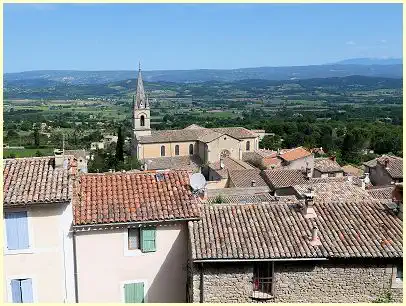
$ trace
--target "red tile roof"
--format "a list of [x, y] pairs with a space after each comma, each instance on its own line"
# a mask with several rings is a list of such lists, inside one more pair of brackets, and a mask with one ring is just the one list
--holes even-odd
[[55, 168], [55, 157], [39, 157], [23, 158], [7, 159], [3, 160], [3, 207], [19, 205], [27, 205], [34, 204], [67, 202], [71, 200], [73, 184], [71, 172], [75, 171], [76, 164], [72, 156], [66, 156], [69, 160], [68, 169], [60, 168]]
[[306, 157], [312, 154], [313, 153], [311, 153], [302, 147], [299, 147], [292, 149], [280, 154], [279, 156], [283, 159], [287, 161], [291, 161]]
[[[193, 260], [216, 259], [265, 259], [288, 258], [347, 258], [354, 257], [363, 258], [402, 257], [402, 221], [387, 208], [384, 202], [372, 200], [363, 202], [321, 203], [313, 205], [318, 217], [310, 219], [305, 219], [302, 213], [297, 209], [297, 205], [288, 203], [204, 205], [201, 220], [189, 222], [190, 239]], [[312, 246], [309, 241], [315, 224], [319, 230], [320, 246]]]
[[[73, 203], [74, 225], [105, 224], [123, 222], [168, 221], [176, 219], [198, 218], [200, 214], [198, 203], [189, 186], [189, 177], [187, 171], [169, 171], [158, 173], [120, 173], [86, 174], [81, 175], [75, 190]], [[160, 177], [158, 182], [156, 176]]]

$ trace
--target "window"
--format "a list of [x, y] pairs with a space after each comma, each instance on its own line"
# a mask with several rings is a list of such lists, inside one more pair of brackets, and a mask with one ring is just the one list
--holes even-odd
[[5, 215], [6, 226], [7, 238], [7, 250], [20, 250], [29, 248], [29, 237], [28, 232], [27, 211], [21, 211], [19, 212], [6, 212]]
[[154, 227], [149, 227], [147, 228], [142, 228], [141, 231], [141, 251], [144, 252], [152, 252], [156, 251], [156, 228]]
[[396, 273], [396, 280], [399, 281], [403, 281], [403, 267], [401, 266], [397, 266], [396, 269], [397, 270]]
[[125, 303], [144, 303], [144, 284], [145, 283], [142, 282], [138, 283], [134, 283], [124, 284], [124, 293]]
[[14, 303], [32, 303], [33, 301], [33, 297], [32, 280], [30, 279], [12, 279], [11, 282], [10, 287], [11, 285], [12, 301]]
[[145, 126], [145, 119], [144, 115], [141, 115], [140, 120], [140, 124], [141, 126]]
[[259, 263], [254, 266], [253, 290], [252, 298], [257, 299], [268, 299], [272, 298], [273, 294], [273, 281], [274, 267], [273, 262], [266, 262], [262, 263]]
[[161, 146], [161, 156], [165, 156], [165, 146]]
[[189, 147], [189, 155], [193, 155], [193, 150], [194, 152], [193, 148], [193, 144], [190, 144]]
[[133, 250], [140, 249], [140, 232], [139, 228], [129, 228], [128, 231], [128, 250]]
[[250, 151], [250, 141], [247, 141], [246, 144], [246, 151]]
[[175, 148], [175, 155], [179, 155], [179, 145], [176, 145]]
[[392, 267], [392, 282], [391, 287], [394, 288], [402, 288], [403, 286], [403, 268], [401, 264], [397, 265]]

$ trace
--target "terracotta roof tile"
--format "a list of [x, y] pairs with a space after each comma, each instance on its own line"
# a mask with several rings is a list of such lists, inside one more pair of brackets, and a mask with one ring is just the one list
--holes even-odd
[[302, 147], [299, 147], [285, 151], [279, 155], [281, 158], [287, 161], [291, 161], [306, 157], [307, 156], [311, 155], [313, 153], [311, 153]]
[[[364, 202], [320, 203], [313, 205], [318, 217], [306, 220], [295, 204], [280, 203], [270, 204], [247, 204], [203, 205], [202, 220], [189, 222], [189, 227], [192, 256], [193, 260], [216, 259], [266, 259], [289, 258], [347, 258], [354, 257], [363, 258], [402, 257], [402, 221], [386, 207], [384, 202], [373, 200]], [[320, 246], [312, 246], [309, 242], [315, 224], [319, 230]]]
[[86, 174], [81, 175], [76, 185], [73, 203], [74, 225], [102, 224], [122, 222], [157, 221], [180, 219], [195, 218], [199, 216], [199, 209], [198, 202], [192, 193], [189, 184], [189, 177], [187, 171], [170, 171], [158, 173], [120, 173]]
[[255, 186], [267, 186], [266, 182], [264, 180], [261, 176], [260, 174], [260, 170], [256, 169], [245, 169], [243, 170], [229, 170], [229, 176], [230, 182], [232, 186], [239, 187], [252, 187], [252, 181], [255, 181]]
[[247, 163], [241, 160], [237, 160], [230, 157], [226, 157], [224, 158], [223, 159], [224, 167], [225, 168], [221, 169], [220, 161], [215, 162], [209, 164], [211, 171], [215, 171], [221, 178], [227, 178], [228, 176], [228, 170], [233, 170], [255, 169], [254, 167]]
[[[258, 203], [276, 201], [276, 197], [273, 196], [266, 192], [262, 192], [262, 193], [253, 194], [239, 195], [238, 194], [234, 195], [233, 194], [229, 195], [224, 195], [220, 194], [221, 202], [225, 204], [233, 203], [237, 204], [237, 203], [241, 204], [252, 203]], [[216, 203], [218, 200], [218, 196], [220, 195], [212, 195], [214, 196], [209, 196], [207, 200], [207, 203], [212, 204]]]
[[165, 169], [180, 170], [195, 171], [199, 169], [202, 164], [200, 157], [196, 155], [190, 156], [182, 156], [164, 157], [152, 158], [141, 160], [141, 163], [148, 162], [148, 168], [146, 169], [153, 170], [167, 170]]
[[368, 194], [370, 194], [373, 198], [380, 199], [386, 199], [391, 200], [392, 198], [392, 194], [395, 188], [393, 187], [395, 186], [383, 186], [385, 187], [380, 186], [377, 188], [372, 188], [367, 190]]
[[356, 176], [362, 176], [364, 173], [365, 172], [361, 169], [351, 165], [346, 165], [342, 167], [344, 173]]
[[337, 162], [332, 160], [329, 158], [314, 158], [314, 169], [319, 171], [323, 173], [330, 172], [343, 172], [343, 171], [341, 167]]
[[265, 170], [261, 172], [261, 174], [270, 187], [270, 188], [277, 189], [289, 187], [300, 184], [305, 184], [308, 182], [305, 177], [305, 176], [301, 170], [293, 169], [284, 169], [280, 170], [276, 169], [274, 170]]
[[74, 175], [77, 169], [72, 156], [66, 156], [69, 160], [68, 169], [60, 168], [55, 168], [55, 161], [54, 157], [39, 157], [25, 158], [7, 159], [3, 160], [3, 203], [4, 207], [16, 205], [26, 205], [38, 203], [47, 203], [66, 202], [71, 200], [72, 196], [72, 189], [73, 185], [71, 171]]

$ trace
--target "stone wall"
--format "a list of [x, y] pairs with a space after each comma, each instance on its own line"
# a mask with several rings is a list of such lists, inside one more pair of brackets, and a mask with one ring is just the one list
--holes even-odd
[[[309, 302], [313, 303], [326, 302], [371, 302], [376, 299], [387, 290], [391, 291], [396, 302], [402, 302], [402, 288], [391, 289], [392, 273], [392, 265], [375, 263], [356, 263], [324, 262], [275, 262], [274, 269], [274, 298], [267, 302]], [[205, 263], [203, 267], [203, 302], [255, 302], [251, 297], [253, 270], [253, 263], [223, 263], [209, 264]], [[194, 264], [193, 272], [193, 285], [190, 292], [193, 302], [201, 302], [200, 266]]]

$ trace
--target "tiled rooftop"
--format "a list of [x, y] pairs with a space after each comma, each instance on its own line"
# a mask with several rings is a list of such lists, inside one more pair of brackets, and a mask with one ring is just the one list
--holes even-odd
[[314, 195], [314, 201], [323, 202], [329, 202], [334, 201], [338, 202], [347, 201], [352, 201], [356, 202], [368, 200], [372, 199], [371, 195], [365, 190], [358, 186], [357, 186], [350, 182], [346, 181], [329, 181], [331, 182], [319, 183], [313, 183], [293, 186], [298, 195], [308, 192], [310, 186], [312, 187]]
[[241, 160], [237, 160], [230, 157], [227, 157], [223, 158], [224, 167], [225, 168], [221, 169], [220, 161], [214, 162], [215, 163], [210, 163], [209, 166], [211, 170], [209, 171], [214, 171], [222, 178], [227, 178], [229, 170], [238, 170], [251, 169], [255, 169], [254, 167], [245, 162]]
[[70, 174], [74, 169], [75, 164], [72, 156], [65, 156], [70, 159], [68, 169], [60, 168], [55, 168], [55, 161], [54, 157], [39, 157], [23, 158], [7, 159], [3, 160], [3, 203], [4, 207], [16, 205], [26, 205], [38, 203], [46, 203], [67, 202], [71, 200], [72, 196], [72, 177]]
[[320, 172], [324, 173], [333, 172], [341, 172], [343, 171], [341, 167], [337, 162], [332, 160], [329, 158], [314, 158], [314, 169], [319, 171]]
[[362, 176], [364, 173], [365, 172], [361, 169], [351, 165], [346, 165], [342, 167], [344, 173], [356, 176]]
[[151, 135], [147, 136], [139, 136], [139, 143], [158, 143], [162, 142], [199, 141], [206, 143], [210, 142], [216, 139], [225, 134], [237, 139], [253, 138], [258, 136], [256, 134], [247, 129], [240, 127], [218, 128], [214, 128], [210, 129], [192, 125], [180, 130], [152, 130]]
[[307, 156], [311, 155], [313, 153], [311, 153], [302, 147], [297, 147], [297, 148], [281, 151], [279, 156], [283, 159], [287, 161], [291, 161], [306, 157]]
[[[384, 203], [374, 200], [361, 202], [319, 203], [313, 206], [318, 217], [306, 220], [295, 204], [277, 203], [273, 204], [247, 204], [203, 205], [202, 220], [189, 222], [190, 239], [193, 259], [197, 260], [212, 259], [267, 259], [290, 258], [347, 258], [354, 257], [363, 258], [402, 257], [402, 221], [388, 209]], [[315, 224], [319, 230], [320, 246], [312, 246], [309, 242]]]
[[399, 157], [387, 155], [382, 155], [382, 156], [364, 163], [364, 165], [368, 166], [373, 168], [376, 167], [377, 163], [380, 163], [382, 167], [386, 167], [384, 165], [386, 158], [389, 162], [387, 171], [389, 175], [393, 178], [403, 178], [403, 159]]
[[245, 169], [243, 170], [229, 170], [229, 175], [230, 183], [232, 186], [239, 187], [252, 187], [252, 181], [255, 181], [255, 186], [267, 186], [266, 182], [264, 180], [261, 176], [260, 174], [260, 170], [256, 169]]
[[394, 186], [383, 186], [385, 187], [379, 186], [379, 188], [372, 188], [367, 190], [368, 194], [370, 194], [373, 198], [380, 199], [386, 199], [391, 200], [392, 198], [392, 193], [394, 190]]
[[75, 191], [73, 205], [74, 225], [104, 224], [122, 222], [168, 221], [178, 219], [195, 218], [199, 216], [198, 201], [192, 193], [189, 184], [189, 177], [187, 171], [170, 171], [157, 174], [153, 173], [120, 173], [86, 174], [81, 175]]
[[261, 173], [264, 179], [268, 184], [271, 188], [276, 189], [284, 188], [300, 184], [305, 184], [309, 181], [305, 177], [305, 176], [301, 170], [291, 169], [284, 169], [280, 170], [276, 169], [274, 170], [265, 170]]
[[234, 204], [258, 203], [276, 201], [276, 197], [273, 196], [266, 192], [262, 192], [264, 193], [251, 194], [241, 195], [221, 195], [223, 194], [213, 196], [209, 196], [207, 200], [207, 203], [212, 204], [216, 203], [219, 199], [221, 199], [221, 203]]

